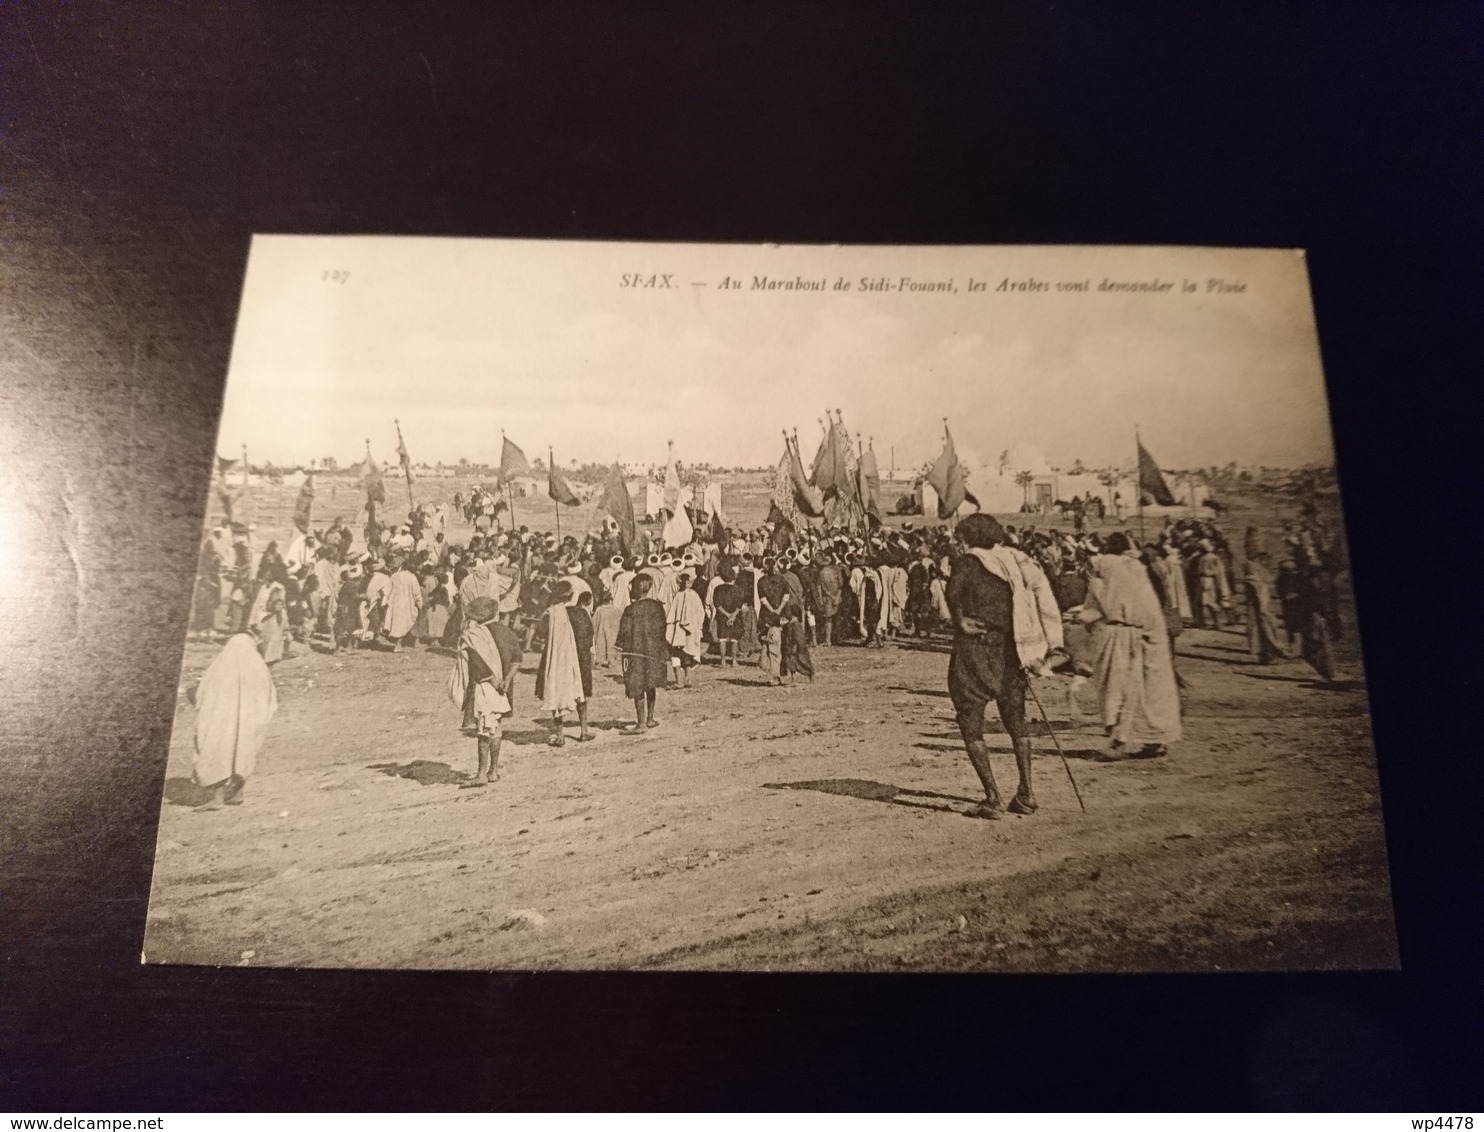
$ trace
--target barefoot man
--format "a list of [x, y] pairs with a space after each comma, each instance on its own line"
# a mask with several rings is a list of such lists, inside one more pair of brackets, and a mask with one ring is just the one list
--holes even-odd
[[498, 615], [498, 606], [492, 597], [477, 597], [466, 607], [455, 670], [448, 689], [451, 700], [464, 711], [460, 730], [477, 740], [478, 767], [468, 786], [482, 787], [499, 778], [499, 757], [502, 734], [501, 719], [511, 711], [507, 691], [514, 673], [506, 673], [501, 654], [489, 626]]
[[666, 685], [669, 665], [666, 610], [664, 606], [650, 594], [654, 584], [650, 575], [640, 574], [631, 581], [631, 602], [623, 611], [617, 636], [617, 644], [622, 656], [626, 691], [635, 706], [636, 724], [632, 729], [625, 729], [625, 734], [640, 734], [659, 723], [655, 718], [656, 690]]
[[984, 718], [987, 705], [993, 700], [1012, 743], [1019, 777], [1018, 789], [1007, 809], [1016, 814], [1030, 814], [1038, 808], [1031, 786], [1031, 746], [1026, 730], [1027, 665], [1043, 670], [1050, 651], [1063, 645], [1060, 616], [1043, 573], [1027, 555], [1005, 546], [1005, 531], [992, 516], [975, 512], [959, 522], [956, 534], [965, 551], [954, 563], [946, 593], [955, 641], [948, 675], [949, 692], [969, 758], [987, 795], [977, 810], [981, 817], [997, 819], [1003, 807], [984, 742]]

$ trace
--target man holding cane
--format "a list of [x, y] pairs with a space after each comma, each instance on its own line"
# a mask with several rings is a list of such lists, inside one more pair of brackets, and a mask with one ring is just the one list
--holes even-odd
[[[956, 537], [963, 552], [954, 563], [946, 591], [954, 639], [947, 684], [968, 756], [987, 796], [977, 809], [979, 816], [996, 820], [1005, 808], [1016, 814], [1031, 814], [1038, 808], [1031, 784], [1031, 747], [1026, 728], [1027, 670], [1043, 675], [1050, 671], [1050, 654], [1063, 646], [1061, 615], [1044, 572], [1029, 556], [1005, 545], [1005, 531], [991, 515], [975, 513], [958, 522]], [[984, 738], [984, 715], [990, 701], [994, 701], [1012, 743], [1019, 779], [1017, 792], [1007, 807], [1002, 804]]]

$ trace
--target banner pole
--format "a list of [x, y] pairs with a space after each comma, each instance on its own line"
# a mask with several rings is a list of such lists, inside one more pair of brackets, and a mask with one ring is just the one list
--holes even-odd
[[505, 432], [502, 428], [502, 441], [501, 464], [498, 476], [498, 481], [504, 489], [509, 515], [510, 528], [512, 532], [518, 530], [513, 504], [514, 495], [504, 474], [503, 464], [505, 440]]
[[[555, 511], [556, 533], [558, 545], [558, 550], [560, 550], [561, 541], [560, 518], [560, 510], [561, 504], [559, 500], [553, 500], [555, 507]], [[554, 450], [549, 446], [548, 474], [549, 478], [549, 485], [554, 474]]]
[[394, 418], [394, 425], [397, 431], [399, 442], [399, 456], [403, 458], [403, 466], [408, 492], [410, 510], [415, 510], [412, 488], [412, 478], [410, 472], [410, 459], [406, 455], [405, 442], [400, 431], [400, 421]]
[[1143, 492], [1143, 471], [1142, 448], [1137, 421], [1135, 426], [1136, 438], [1136, 493], [1141, 549], [1146, 540], [1142, 500]]

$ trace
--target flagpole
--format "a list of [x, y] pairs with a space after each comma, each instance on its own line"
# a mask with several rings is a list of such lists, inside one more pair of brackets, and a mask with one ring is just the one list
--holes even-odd
[[[950, 532], [956, 532], [957, 514], [956, 506], [948, 518], [948, 525]], [[946, 446], [950, 436], [948, 421], [946, 415], [943, 419], [945, 437], [944, 440]], [[941, 497], [938, 504], [941, 508]], [[949, 486], [945, 483], [945, 487]]]
[[1142, 448], [1137, 421], [1135, 425], [1136, 439], [1136, 494], [1138, 518], [1139, 522], [1141, 551], [1145, 542], [1145, 531], [1142, 500], [1143, 492], [1142, 461]]
[[518, 530], [513, 505], [513, 493], [508, 482], [505, 478], [503, 472], [503, 462], [505, 442], [505, 432], [502, 428], [501, 469], [499, 479], [505, 492], [511, 532]]
[[[804, 471], [802, 461], [802, 453], [799, 442], [797, 428], [795, 427], [792, 435], [793, 453], [796, 459], [800, 472], [804, 476], [806, 483], [808, 478], [808, 473]], [[807, 525], [808, 516], [801, 513], [801, 517], [804, 521], [804, 525]], [[821, 511], [823, 510], [821, 498]], [[823, 522], [822, 514], [821, 518]]]
[[[561, 544], [560, 517], [560, 500], [554, 500], [556, 521], [556, 533], [559, 551]], [[554, 450], [549, 446], [549, 456], [548, 467], [549, 485], [554, 474], [555, 465], [554, 462]]]
[[412, 490], [412, 480], [410, 472], [410, 459], [407, 454], [404, 440], [400, 431], [400, 425], [398, 420], [394, 418], [394, 425], [397, 431], [399, 442], [399, 455], [402, 460], [409, 498], [409, 510], [415, 509]]
[[[363, 510], [367, 513], [368, 523], [374, 518], [374, 505], [371, 500], [368, 491], [366, 502], [364, 505]], [[372, 468], [372, 459], [369, 438], [365, 438], [366, 454], [366, 467], [368, 476]], [[368, 551], [372, 550], [368, 539]], [[363, 525], [363, 535], [365, 534]]]
[[[848, 449], [849, 433], [843, 423], [843, 414], [841, 409], [837, 407], [835, 411], [836, 422], [843, 436], [843, 440], [847, 453]], [[844, 468], [836, 467], [836, 475], [843, 474]], [[857, 476], [857, 495], [859, 501], [859, 485]], [[832, 456], [838, 461], [838, 450]], [[862, 531], [865, 531], [863, 514], [862, 519]]]

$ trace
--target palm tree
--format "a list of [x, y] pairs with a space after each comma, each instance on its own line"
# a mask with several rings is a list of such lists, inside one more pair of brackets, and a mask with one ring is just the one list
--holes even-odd
[[1023, 487], [1024, 501], [1028, 506], [1030, 502], [1030, 487], [1034, 480], [1034, 475], [1029, 471], [1020, 471], [1015, 477], [1016, 484]]

